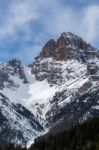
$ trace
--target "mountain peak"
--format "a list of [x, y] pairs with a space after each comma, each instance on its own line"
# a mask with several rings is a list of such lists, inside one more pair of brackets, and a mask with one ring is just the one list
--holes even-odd
[[17, 67], [21, 65], [21, 61], [15, 58], [15, 59], [10, 60], [8, 63], [9, 65], [13, 67]]
[[74, 36], [79, 37], [74, 34], [70, 32], [62, 32], [61, 35], [61, 37], [76, 37]]
[[12, 74], [15, 75], [16, 75], [20, 77], [21, 80], [22, 78], [24, 83], [28, 83], [27, 79], [24, 72], [24, 68], [20, 60], [16, 59], [13, 59], [9, 61], [7, 65], [12, 67], [12, 71], [13, 69]]
[[75, 34], [70, 32], [62, 32], [60, 35], [59, 39], [64, 39], [69, 41], [70, 43], [71, 45], [71, 43], [74, 44], [74, 41], [81, 41], [87, 44], [82, 38]]
[[85, 52], [92, 51], [92, 52], [96, 49], [94, 48], [89, 44], [83, 40], [83, 39], [76, 35], [70, 32], [63, 32], [63, 34], [62, 32], [60, 36], [56, 41], [53, 39], [49, 40], [44, 46], [42, 49], [42, 50], [38, 57], [35, 58], [38, 59], [49, 58], [49, 57], [53, 58], [57, 60], [64, 60], [73, 59], [79, 60], [83, 59], [79, 56], [84, 55], [84, 56], [81, 57], [85, 57]]

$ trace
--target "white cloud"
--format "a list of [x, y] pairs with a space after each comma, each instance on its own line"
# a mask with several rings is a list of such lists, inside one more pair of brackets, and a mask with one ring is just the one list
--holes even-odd
[[97, 39], [99, 35], [98, 30], [99, 32], [99, 6], [95, 5], [94, 5], [87, 7], [84, 11], [84, 15], [82, 21], [82, 23], [83, 33], [87, 40], [88, 39], [90, 41], [96, 40]]
[[[30, 61], [41, 48], [39, 44], [38, 45], [38, 41], [43, 41], [47, 39], [47, 33], [51, 37], [55, 37], [59, 35], [60, 33], [65, 31], [68, 32], [72, 32], [82, 37], [89, 42], [93, 42], [99, 38], [98, 32], [99, 28], [99, 5], [91, 5], [81, 8], [78, 9], [78, 10], [73, 7], [64, 5], [60, 0], [35, 0], [37, 1], [31, 0], [12, 0], [7, 9], [7, 14], [3, 15], [4, 19], [3, 23], [0, 24], [0, 40], [2, 40], [2, 43], [5, 44], [5, 41], [8, 40], [12, 41], [18, 39], [20, 35], [19, 34], [20, 32], [24, 32], [26, 36], [22, 37], [23, 42], [21, 45], [20, 51], [17, 52], [17, 51], [13, 54], [12, 55], [9, 51], [7, 54], [12, 56], [13, 57], [18, 57], [22, 59], [26, 58], [26, 62]], [[34, 31], [37, 32], [37, 35], [34, 34], [34, 40], [31, 34], [34, 30], [35, 26], [30, 26], [32, 22], [36, 22], [42, 26], [43, 27], [39, 26], [39, 31]], [[25, 44], [23, 43], [30, 40], [30, 41], [33, 40], [35, 44], [34, 43], [33, 47]]]
[[34, 10], [37, 8], [35, 7], [31, 7], [33, 6], [33, 2], [31, 0], [29, 1], [24, 0], [24, 2], [20, 2], [20, 1], [15, 2], [15, 1], [10, 4], [9, 7], [7, 15], [3, 16], [5, 17], [3, 24], [0, 27], [0, 37], [1, 39], [6, 38], [8, 38], [8, 36], [15, 36], [13, 35], [17, 34], [17, 32], [19, 29], [24, 30], [24, 31], [28, 29], [29, 30], [28, 26], [31, 21], [34, 21], [39, 17], [38, 12], [39, 11]]
[[80, 36], [81, 36], [86, 40], [89, 42], [91, 42], [95, 41], [98, 37], [99, 36], [97, 31], [99, 30], [99, 5], [91, 5], [78, 10], [76, 10], [72, 7], [65, 7], [59, 3], [59, 7], [56, 7], [54, 4], [54, 8], [52, 7], [50, 16], [43, 19], [43, 23], [45, 27], [45, 28], [49, 33], [53, 35], [54, 34], [60, 34], [60, 33], [65, 31], [67, 32], [69, 31], [79, 35]]
[[4, 22], [0, 27], [0, 39], [7, 38], [10, 36], [15, 37], [16, 39], [18, 30], [23, 31], [27, 34], [25, 38], [30, 38], [32, 37], [28, 35], [32, 32], [33, 32], [33, 28], [32, 28], [29, 26], [31, 22], [39, 21], [37, 22], [43, 24], [43, 29], [41, 30], [45, 30], [53, 36], [54, 35], [56, 35], [64, 31], [69, 31], [77, 34], [82, 36], [83, 37], [87, 40], [91, 42], [99, 35], [97, 35], [99, 20], [99, 6], [93, 5], [86, 7], [82, 9], [76, 10], [72, 7], [65, 6], [58, 0], [43, 0], [43, 2], [42, 4], [42, 0], [32, 1], [34, 0], [29, 0], [19, 1], [21, 0], [16, 1], [14, 0], [9, 6], [8, 13], [5, 17], [5, 21]]

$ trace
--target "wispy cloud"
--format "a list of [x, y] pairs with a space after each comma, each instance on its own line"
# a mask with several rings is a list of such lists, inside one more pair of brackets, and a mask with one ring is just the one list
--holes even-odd
[[28, 27], [30, 22], [32, 21], [32, 22], [36, 20], [39, 17], [37, 9], [35, 6], [33, 8], [33, 2], [31, 0], [27, 1], [26, 0], [22, 1], [12, 1], [12, 2], [8, 7], [7, 14], [4, 16], [3, 17], [5, 18], [3, 22], [0, 26], [0, 37], [1, 39], [6, 38], [10, 36], [14, 37], [15, 33], [17, 35], [18, 30], [28, 30], [26, 29], [30, 30], [29, 29]]
[[80, 36], [81, 36], [89, 42], [92, 42], [96, 40], [99, 36], [98, 32], [97, 32], [99, 29], [99, 5], [93, 5], [87, 6], [79, 10], [76, 10], [72, 7], [65, 6], [67, 7], [65, 7], [62, 5], [60, 3], [58, 8], [56, 7], [55, 6], [54, 11], [52, 7], [51, 14], [49, 17], [50, 18], [44, 18], [43, 22], [46, 29], [50, 34], [59, 34], [64, 31], [69, 31], [79, 35]]
[[84, 9], [84, 13], [83, 17], [82, 22], [83, 33], [86, 38], [87, 39], [92, 42], [92, 41], [97, 40], [98, 37], [99, 39], [99, 32], [98, 34], [99, 28], [99, 5], [92, 5]]
[[[37, 1], [29, 0], [11, 0], [11, 1], [5, 8], [7, 13], [3, 14], [0, 13], [0, 17], [4, 21], [1, 21], [0, 26], [0, 46], [0, 52], [3, 59], [3, 54], [4, 56], [6, 52], [8, 58], [13, 57], [18, 57], [25, 61], [23, 62], [27, 62], [31, 61], [38, 51], [41, 50], [41, 45], [45, 42], [50, 38], [57, 37], [61, 32], [68, 31], [72, 32], [81, 36], [86, 40], [93, 43], [99, 38], [98, 32], [99, 28], [99, 5], [94, 3], [88, 4], [83, 7], [81, 7], [78, 9], [72, 5], [68, 5], [68, 2], [64, 1], [65, 2], [58, 0], [35, 0]], [[12, 50], [16, 52], [11, 53], [9, 45], [13, 44], [13, 46], [15, 42], [15, 48]], [[2, 50], [2, 46], [6, 48], [5, 52], [3, 51]], [[18, 45], [17, 50], [16, 47], [16, 42]], [[28, 57], [24, 60], [25, 56], [29, 56]]]
[[17, 37], [17, 32], [21, 30], [25, 32], [27, 31], [28, 33], [28, 38], [29, 36], [29, 31], [30, 33], [33, 29], [33, 27], [30, 27], [30, 24], [36, 21], [37, 21], [40, 23], [42, 23], [44, 28], [41, 30], [47, 30], [45, 31], [53, 35], [56, 34], [58, 34], [63, 31], [68, 31], [75, 32], [78, 34], [79, 34], [89, 40], [94, 40], [97, 36], [97, 32], [99, 20], [99, 6], [97, 5], [91, 5], [84, 8], [78, 11], [76, 10], [72, 7], [65, 6], [58, 0], [44, 0], [43, 5], [41, 0], [39, 0], [35, 2], [31, 0], [26, 0], [22, 1], [18, 0], [16, 3], [16, 1], [12, 1], [11, 5], [9, 5], [9, 7], [8, 12], [6, 16], [4, 16], [5, 18], [4, 22], [0, 25], [0, 37], [1, 39], [6, 38], [9, 36], [16, 37], [12, 35], [16, 34]]

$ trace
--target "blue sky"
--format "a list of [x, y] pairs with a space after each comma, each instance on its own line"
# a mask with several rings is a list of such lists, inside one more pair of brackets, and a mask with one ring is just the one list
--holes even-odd
[[88, 0], [90, 1], [84, 0], [8, 0], [0, 0], [0, 61], [2, 62], [6, 62], [11, 59], [14, 58], [21, 59], [23, 63], [28, 64], [26, 63], [31, 63], [36, 55], [40, 52], [42, 47], [47, 41], [48, 40], [53, 38], [57, 38], [61, 32], [73, 32], [73, 33], [78, 35], [85, 39], [88, 43], [91, 43], [94, 47], [99, 48], [99, 0]]

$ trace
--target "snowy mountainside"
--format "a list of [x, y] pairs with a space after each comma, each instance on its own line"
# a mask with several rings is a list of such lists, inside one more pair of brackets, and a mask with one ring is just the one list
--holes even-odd
[[[37, 119], [37, 114], [34, 114], [32, 113], [36, 111], [31, 112], [29, 109], [28, 105], [26, 105], [26, 101], [31, 97], [31, 93], [27, 93], [29, 92], [30, 85], [34, 82], [35, 79], [33, 75], [33, 77], [28, 73], [30, 68], [24, 67], [23, 66], [20, 61], [20, 65], [17, 66], [18, 60], [13, 60], [11, 61], [17, 64], [14, 66], [10, 65], [10, 63], [9, 62], [5, 64], [0, 64], [0, 72], [3, 72], [3, 74], [1, 74], [2, 84], [0, 91], [0, 115], [1, 116], [0, 119], [1, 120], [0, 125], [1, 130], [0, 131], [1, 138], [0, 140], [0, 144], [15, 143], [23, 145], [28, 144], [28, 143], [31, 139], [33, 141], [36, 137], [42, 135], [40, 134], [44, 134], [44, 129], [41, 122]], [[7, 74], [7, 78], [4, 78], [4, 81], [3, 79]], [[24, 71], [28, 70], [27, 71], [27, 72]], [[16, 72], [15, 70], [16, 68]]]
[[0, 144], [7, 144], [12, 143], [24, 145], [28, 143], [26, 142], [38, 136], [42, 131], [43, 133], [43, 129], [39, 122], [36, 119], [32, 113], [23, 106], [20, 104], [15, 104], [11, 102], [10, 101], [7, 97], [0, 93], [0, 125]]
[[[31, 74], [31, 68], [26, 66], [23, 66], [22, 63], [18, 60], [12, 60], [12, 62], [16, 63], [16, 65], [15, 64], [13, 65], [8, 62], [9, 63], [4, 64], [0, 64], [0, 72], [3, 72], [3, 76], [1, 73], [2, 85], [3, 85], [1, 89], [0, 90], [1, 96], [0, 101], [1, 99], [0, 107], [1, 105], [1, 121], [3, 116], [7, 122], [3, 121], [4, 122], [0, 124], [1, 129], [4, 128], [4, 129], [0, 134], [3, 135], [1, 139], [1, 143], [8, 144], [6, 143], [14, 142], [20, 144], [25, 144], [32, 143], [29, 141], [33, 141], [37, 137], [48, 131], [45, 127], [45, 123], [46, 123], [45, 119], [45, 115], [47, 110], [47, 107], [49, 107], [49, 99], [52, 98], [55, 93], [55, 87], [50, 87], [50, 86], [46, 80], [40, 82], [36, 80], [34, 75]], [[3, 80], [3, 77], [6, 76], [7, 74], [7, 78]], [[17, 65], [20, 62], [20, 65], [17, 66]], [[9, 131], [6, 133], [7, 129]]]
[[[81, 38], [73, 34], [68, 32], [69, 33], [62, 33], [58, 39], [56, 41], [52, 39], [53, 40], [48, 41], [42, 49], [41, 53], [38, 55], [33, 63], [32, 70], [32, 74], [34, 74], [36, 79], [37, 80], [41, 82], [45, 80], [47, 80], [47, 81], [51, 87], [55, 87], [56, 91], [55, 94], [51, 100], [50, 98], [50, 106], [47, 111], [45, 117], [47, 121], [47, 126], [51, 128], [51, 129], [58, 126], [57, 125], [62, 123], [63, 124], [65, 117], [66, 122], [65, 127], [66, 129], [66, 123], [69, 127], [73, 124], [73, 120], [75, 123], [79, 120], [81, 121], [87, 112], [88, 111], [87, 109], [91, 109], [92, 105], [87, 104], [87, 101], [83, 99], [83, 100], [78, 103], [78, 98], [82, 98], [85, 93], [87, 94], [89, 90], [94, 88], [94, 84], [95, 85], [99, 86], [98, 84], [99, 78], [99, 50], [96, 49], [89, 44], [88, 44]], [[86, 103], [84, 106], [85, 108], [81, 109], [80, 105], [82, 105], [79, 103]], [[79, 109], [80, 111], [78, 116], [78, 112], [76, 116], [76, 110]], [[72, 106], [77, 104], [77, 108]], [[86, 104], [88, 106], [86, 110]], [[91, 115], [88, 116], [89, 117], [91, 117]], [[97, 98], [96, 100], [93, 101], [97, 101]], [[85, 111], [81, 110], [84, 109]]]
[[99, 91], [99, 51], [88, 44], [81, 38], [73, 34], [68, 32], [69, 33], [62, 33], [57, 41], [53, 40], [48, 41], [42, 49], [41, 53], [35, 59], [35, 60], [31, 66], [26, 66], [22, 65], [21, 61], [14, 59], [6, 63], [1, 63], [0, 66], [0, 119], [2, 120], [0, 123], [0, 128], [4, 130], [0, 130], [0, 135], [3, 135], [0, 141], [0, 143], [8, 143], [13, 142], [23, 144], [29, 143], [39, 136], [47, 132], [54, 133], [60, 130], [64, 130], [64, 128], [68, 128], [77, 122], [81, 122], [89, 117], [98, 116], [99, 114], [99, 105], [98, 107]]

